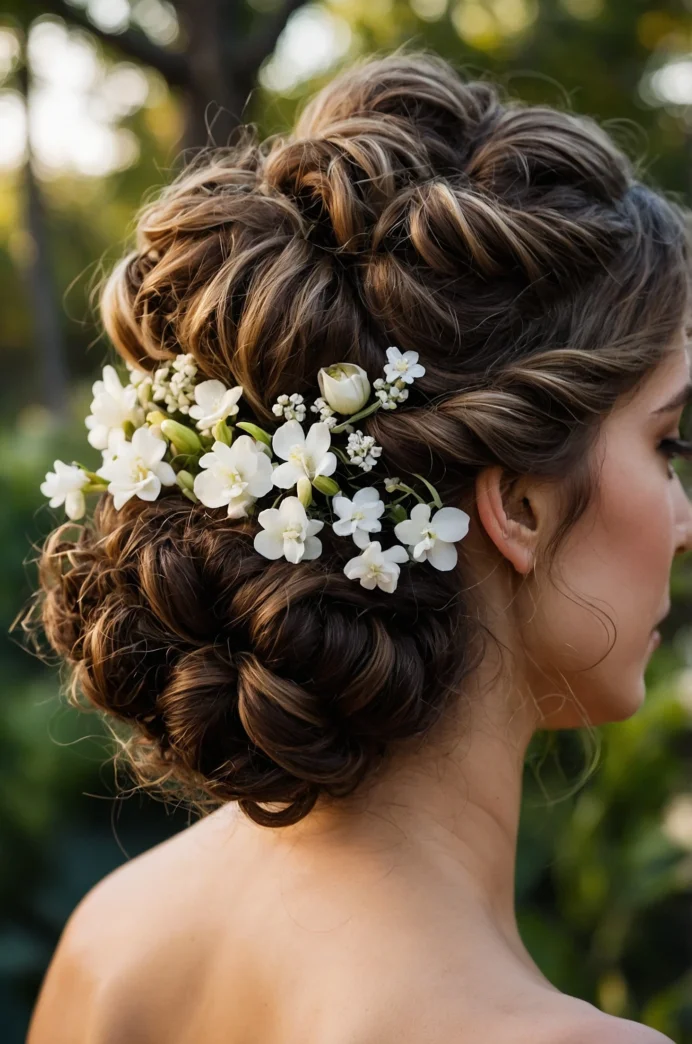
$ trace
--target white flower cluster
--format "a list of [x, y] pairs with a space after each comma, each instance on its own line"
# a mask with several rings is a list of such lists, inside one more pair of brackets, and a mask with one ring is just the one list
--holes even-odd
[[153, 377], [152, 398], [154, 402], [164, 402], [169, 413], [179, 412], [184, 414], [188, 413], [194, 400], [194, 386], [197, 373], [197, 367], [194, 357], [190, 354], [179, 355], [171, 364], [166, 364], [155, 371]]
[[[102, 451], [103, 462], [96, 471], [57, 460], [40, 488], [54, 508], [63, 505], [70, 520], [85, 515], [87, 492], [109, 492], [117, 511], [133, 496], [148, 502], [157, 499], [164, 487], [176, 486], [190, 500], [212, 509], [224, 508], [228, 517], [237, 520], [255, 514], [260, 528], [254, 538], [255, 551], [270, 559], [284, 558], [294, 564], [319, 557], [323, 547], [318, 535], [328, 523], [335, 535], [351, 539], [361, 553], [346, 561], [343, 572], [366, 588], [395, 591], [402, 563], [428, 561], [439, 570], [452, 570], [458, 561], [455, 544], [467, 534], [470, 516], [457, 508], [443, 507], [433, 485], [417, 475], [433, 497], [434, 515], [428, 502], [398, 477], [384, 478], [385, 492], [404, 494], [391, 504], [383, 501], [376, 486], [355, 488], [347, 497], [334, 477], [339, 461], [365, 472], [373, 469], [382, 451], [372, 438], [337, 417], [339, 413], [354, 422], [382, 408], [393, 409], [404, 397], [400, 383], [408, 384], [425, 373], [415, 352], [401, 353], [391, 346], [387, 351], [387, 399], [378, 394], [370, 404], [371, 388], [366, 372], [356, 364], [340, 363], [318, 371], [321, 395], [310, 408], [321, 418], [303, 431], [306, 406], [302, 394], [280, 395], [271, 411], [285, 421], [271, 434], [250, 420], [237, 420], [243, 387], [228, 388], [217, 379], [196, 383], [197, 368], [191, 356], [181, 356], [149, 377], [130, 368], [131, 382], [123, 386], [113, 366], [105, 366], [102, 379], [94, 384], [91, 411], [86, 420], [89, 444]], [[391, 522], [398, 544], [384, 549], [380, 542], [384, 520]], [[291, 492], [258, 512], [256, 502], [276, 489]], [[332, 438], [348, 432], [346, 448], [332, 447]], [[401, 501], [410, 496], [418, 499], [408, 517]], [[165, 403], [168, 413], [182, 415], [183, 421], [165, 416], [154, 404]]]
[[318, 397], [310, 408], [312, 412], [318, 413], [321, 421], [331, 428], [339, 422], [335, 412], [323, 397]]
[[386, 379], [379, 378], [374, 381], [375, 394], [381, 402], [384, 409], [394, 409], [402, 402], [408, 398], [409, 392], [406, 385], [411, 384], [416, 377], [424, 376], [425, 369], [418, 363], [418, 356], [416, 352], [408, 351], [402, 354], [398, 348], [391, 346], [386, 351], [388, 362], [384, 368]]
[[294, 393], [289, 396], [285, 394], [280, 395], [272, 408], [272, 412], [277, 416], [282, 417], [286, 420], [296, 420], [301, 423], [305, 417], [306, 409], [303, 396]]
[[382, 454], [382, 447], [378, 446], [372, 436], [365, 435], [358, 429], [349, 435], [346, 450], [348, 456], [352, 463], [366, 472], [370, 471], [377, 464], [377, 458]]

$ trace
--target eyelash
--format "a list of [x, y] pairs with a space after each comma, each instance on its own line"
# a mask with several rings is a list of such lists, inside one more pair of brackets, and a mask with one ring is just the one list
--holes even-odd
[[[678, 457], [685, 459], [692, 459], [692, 441], [678, 439], [668, 438], [662, 440], [659, 445], [660, 450], [669, 462]], [[673, 477], [674, 472], [671, 472], [671, 477]]]

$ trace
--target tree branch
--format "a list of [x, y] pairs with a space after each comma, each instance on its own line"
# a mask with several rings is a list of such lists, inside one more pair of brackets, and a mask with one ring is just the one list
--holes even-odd
[[101, 29], [91, 21], [83, 10], [69, 5], [63, 0], [46, 0], [42, 5], [43, 10], [61, 17], [69, 24], [75, 24], [86, 29], [103, 42], [114, 47], [133, 60], [156, 69], [166, 80], [170, 86], [188, 88], [190, 79], [187, 61], [184, 56], [167, 50], [154, 43], [141, 31], [129, 28], [119, 34]]

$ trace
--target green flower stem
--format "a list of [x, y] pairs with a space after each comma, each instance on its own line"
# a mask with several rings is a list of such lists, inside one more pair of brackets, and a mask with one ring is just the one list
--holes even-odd
[[396, 488], [406, 491], [407, 494], [411, 494], [415, 496], [420, 503], [426, 503], [425, 499], [419, 495], [416, 491], [407, 485], [403, 483], [399, 483]]
[[331, 428], [331, 434], [337, 434], [343, 432], [346, 426], [364, 418], [372, 414], [381, 407], [382, 402], [379, 398], [377, 401], [364, 409], [350, 416], [344, 421], [336, 425]]
[[103, 478], [81, 464], [76, 461], [72, 461], [72, 466], [76, 467], [85, 473], [92, 483], [100, 484], [104, 482]]
[[334, 446], [330, 446], [330, 448], [344, 464], [348, 466], [352, 466], [352, 462], [345, 452], [338, 447]]
[[106, 491], [108, 487], [108, 483], [105, 481], [99, 478], [98, 482], [91, 482], [82, 487], [82, 492], [86, 494], [89, 493], [100, 493]]
[[170, 464], [178, 472], [182, 470], [188, 470], [197, 466], [198, 460], [198, 456], [194, 454], [180, 453], [176, 453], [171, 456]]
[[439, 509], [443, 507], [439, 494], [433, 485], [421, 475], [413, 473], [415, 477], [424, 483], [432, 495], [435, 506]]

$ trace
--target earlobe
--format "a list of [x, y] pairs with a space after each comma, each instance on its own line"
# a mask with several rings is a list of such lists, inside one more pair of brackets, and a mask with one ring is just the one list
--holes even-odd
[[499, 551], [514, 567], [517, 572], [523, 575], [530, 573], [534, 566], [537, 537], [537, 531], [526, 523], [514, 517], [502, 490], [503, 469], [498, 466], [483, 469], [479, 474], [476, 481], [476, 504], [479, 517], [484, 529]]

